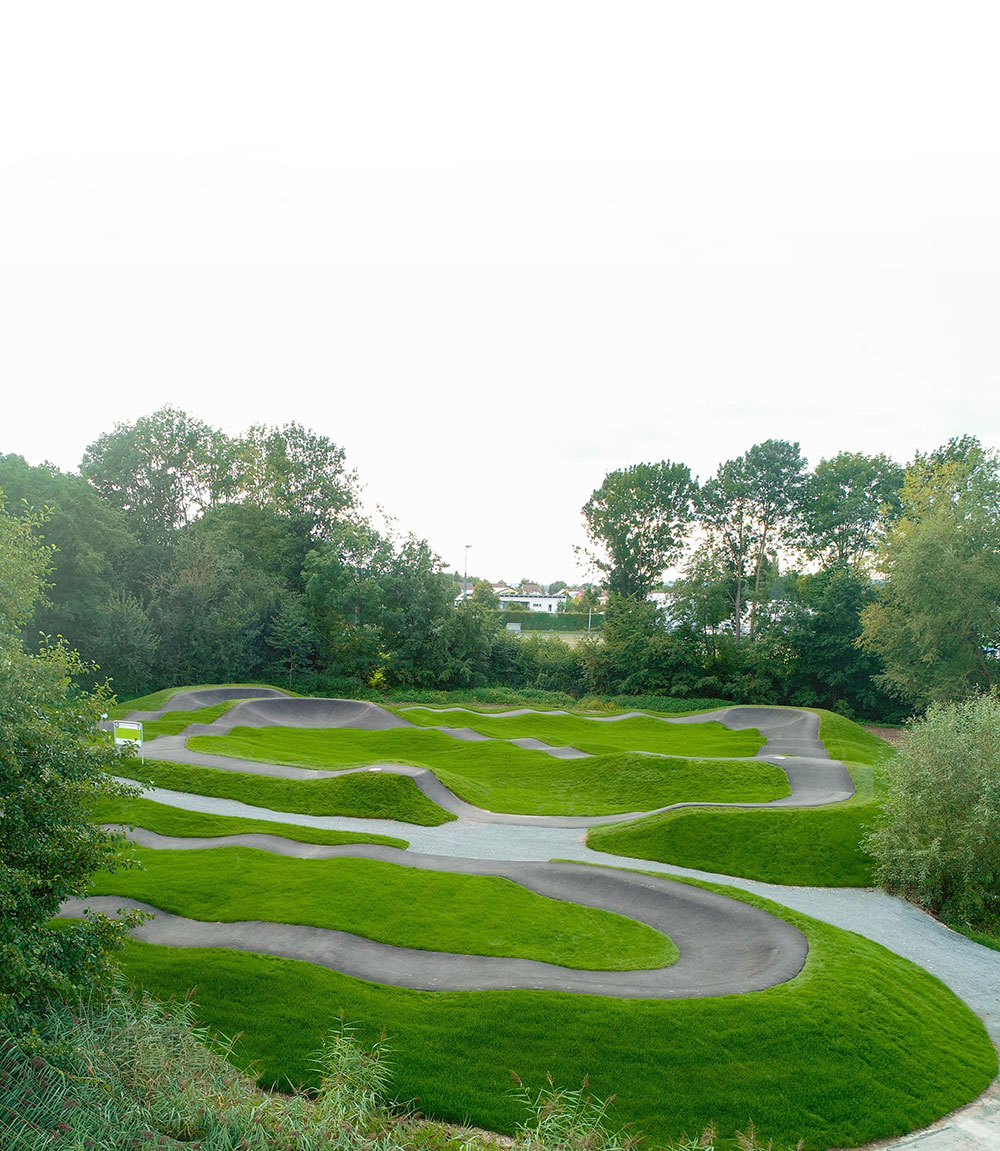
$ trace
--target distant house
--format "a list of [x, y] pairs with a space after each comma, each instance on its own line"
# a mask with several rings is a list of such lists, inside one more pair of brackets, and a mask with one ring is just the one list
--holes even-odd
[[464, 600], [471, 598], [475, 585], [472, 581], [459, 581], [456, 585], [459, 589], [454, 601], [456, 605]]
[[528, 591], [524, 587], [515, 592], [504, 593], [499, 596], [500, 605], [501, 609], [526, 610], [534, 612], [556, 612], [566, 599], [565, 593], [561, 592], [554, 595], [547, 595], [539, 589], [537, 593]]

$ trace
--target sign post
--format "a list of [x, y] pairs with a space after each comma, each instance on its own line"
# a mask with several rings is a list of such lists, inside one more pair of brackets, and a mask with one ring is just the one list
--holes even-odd
[[143, 738], [143, 724], [139, 721], [114, 720], [113, 724], [114, 730], [114, 741], [116, 746], [133, 745], [137, 743], [141, 761], [144, 765]]

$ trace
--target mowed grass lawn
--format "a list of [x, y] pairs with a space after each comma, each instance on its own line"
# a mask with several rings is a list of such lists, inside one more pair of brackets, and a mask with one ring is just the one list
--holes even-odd
[[314, 815], [388, 819], [434, 827], [456, 817], [429, 800], [409, 778], [378, 772], [364, 772], [338, 777], [312, 780], [286, 779], [151, 760], [142, 765], [134, 760], [123, 760], [117, 770], [121, 775], [167, 789], [197, 795], [228, 798], [273, 811]]
[[760, 1132], [783, 1148], [804, 1137], [807, 1151], [886, 1138], [927, 1123], [981, 1093], [997, 1072], [996, 1054], [977, 1018], [935, 978], [873, 943], [787, 910], [764, 904], [799, 926], [810, 939], [809, 955], [801, 975], [781, 986], [749, 995], [671, 1001], [625, 1000], [544, 992], [431, 993], [402, 990], [360, 981], [305, 963], [224, 951], [175, 949], [130, 943], [123, 958], [126, 971], [161, 997], [182, 996], [196, 985], [199, 1018], [229, 1035], [242, 1031], [245, 1056], [257, 1061], [265, 1084], [314, 1083], [310, 1055], [340, 1008], [367, 1041], [387, 1029], [395, 1093], [434, 1116], [510, 1133], [524, 1117], [510, 1093], [512, 1069], [530, 1086], [542, 1086], [549, 1072], [558, 1086], [577, 1087], [586, 1076], [596, 1096], [617, 1095], [616, 1113], [656, 1145], [715, 1121], [727, 1142], [752, 1119]]
[[151, 740], [160, 735], [176, 735], [192, 724], [199, 723], [207, 724], [212, 722], [228, 712], [238, 700], [230, 700], [214, 705], [192, 710], [178, 710], [165, 712], [158, 720], [143, 720], [143, 732], [145, 740]]
[[894, 754], [892, 747], [841, 716], [821, 712], [820, 735], [833, 758], [854, 758], [848, 765], [857, 791], [852, 799], [828, 807], [751, 810], [704, 808], [661, 813], [626, 823], [589, 829], [587, 845], [598, 851], [780, 884], [823, 886], [872, 886], [875, 882], [875, 862], [861, 846], [861, 840], [878, 817], [883, 791], [879, 766]]
[[188, 838], [263, 833], [301, 842], [331, 846], [359, 843], [377, 844], [405, 849], [410, 845], [405, 839], [371, 833], [328, 830], [281, 822], [190, 811], [143, 798], [119, 800], [101, 800], [93, 805], [92, 821], [104, 824], [121, 824], [143, 828], [162, 835]]
[[373, 732], [344, 729], [304, 729], [288, 727], [236, 728], [224, 736], [195, 736], [186, 742], [191, 750], [270, 763], [334, 769], [388, 762], [428, 768], [464, 801], [489, 810], [521, 814], [598, 815], [651, 809], [687, 801], [767, 801], [790, 793], [784, 772], [770, 763], [754, 760], [711, 761], [624, 753], [567, 759], [497, 741], [467, 743], [435, 730], [402, 728]]
[[506, 879], [421, 870], [377, 860], [350, 858], [309, 860], [281, 857], [259, 850], [236, 846], [178, 852], [134, 848], [142, 869], [95, 875], [90, 894], [128, 896], [181, 916], [211, 922], [261, 921], [299, 924], [347, 932], [387, 944], [423, 950], [533, 959], [576, 969], [625, 970], [662, 967], [676, 961], [677, 949], [664, 934], [624, 916], [538, 895]]
[[[156, 711], [165, 705], [174, 696], [182, 692], [206, 690], [220, 688], [247, 688], [246, 698], [251, 698], [255, 694], [254, 689], [263, 687], [272, 689], [274, 685], [258, 684], [193, 684], [162, 689], [156, 692], [118, 703], [108, 711], [109, 719], [124, 719], [133, 711]], [[278, 688], [278, 690], [294, 698], [297, 693]]]
[[438, 726], [467, 727], [495, 739], [535, 738], [555, 746], [570, 746], [594, 755], [610, 752], [638, 751], [692, 757], [720, 757], [741, 758], [754, 756], [764, 744], [764, 738], [757, 729], [729, 730], [716, 721], [693, 724], [677, 724], [648, 715], [617, 719], [594, 719], [575, 715], [534, 712], [506, 717], [464, 709], [439, 709], [406, 707], [391, 709], [411, 723], [426, 727]]

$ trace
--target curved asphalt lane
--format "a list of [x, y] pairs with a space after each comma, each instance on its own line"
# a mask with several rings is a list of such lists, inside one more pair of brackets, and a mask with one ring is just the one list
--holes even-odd
[[[149, 798], [187, 810], [241, 816], [310, 827], [403, 834], [410, 840], [410, 857], [436, 853], [454, 858], [548, 860], [554, 857], [712, 880], [745, 889], [869, 938], [932, 972], [969, 1004], [984, 1022], [995, 1043], [1000, 1043], [1000, 955], [955, 933], [906, 902], [876, 890], [785, 887], [595, 852], [586, 847], [581, 829], [540, 824], [529, 817], [516, 817], [512, 822], [484, 823], [463, 814], [454, 822], [431, 829], [384, 820], [360, 820], [276, 812], [229, 800], [151, 789]], [[927, 1128], [883, 1145], [901, 1151], [996, 1151], [1000, 1146], [1000, 1084], [999, 1080], [978, 1100]], [[759, 755], [765, 758], [790, 754], [835, 766], [817, 740], [818, 719], [807, 713], [767, 708], [732, 709], [668, 722], [698, 722], [711, 717], [729, 726], [758, 726], [768, 738]], [[129, 718], [153, 718], [164, 711], [191, 709], [220, 701], [201, 692], [197, 701], [184, 699], [196, 693], [180, 693], [157, 713], [135, 713]], [[814, 784], [815, 802], [832, 802], [841, 785], [825, 775]], [[261, 771], [262, 764], [227, 761], [228, 769]], [[292, 842], [265, 835], [270, 851]], [[223, 837], [209, 842], [243, 842], [247, 837]], [[776, 803], [785, 806], [794, 802], [795, 781], [790, 778], [794, 795]], [[665, 930], [678, 942], [677, 927], [673, 922]], [[223, 766], [217, 757], [203, 757], [210, 766]], [[614, 722], [618, 716], [595, 718], [594, 722]], [[824, 786], [832, 796], [824, 801], [819, 797]], [[186, 753], [186, 762], [198, 762], [192, 753]], [[304, 777], [317, 778], [316, 772], [304, 771]], [[240, 698], [246, 698], [247, 689], [237, 689]], [[157, 757], [164, 743], [157, 741]], [[272, 698], [281, 694], [267, 689]], [[260, 949], [256, 938], [251, 949]]]

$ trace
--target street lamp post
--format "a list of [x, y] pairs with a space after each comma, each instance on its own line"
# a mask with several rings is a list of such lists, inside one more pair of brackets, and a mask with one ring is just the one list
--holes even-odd
[[465, 566], [463, 582], [463, 597], [467, 596], [468, 565], [468, 553], [472, 545], [466, 544], [465, 547]]

